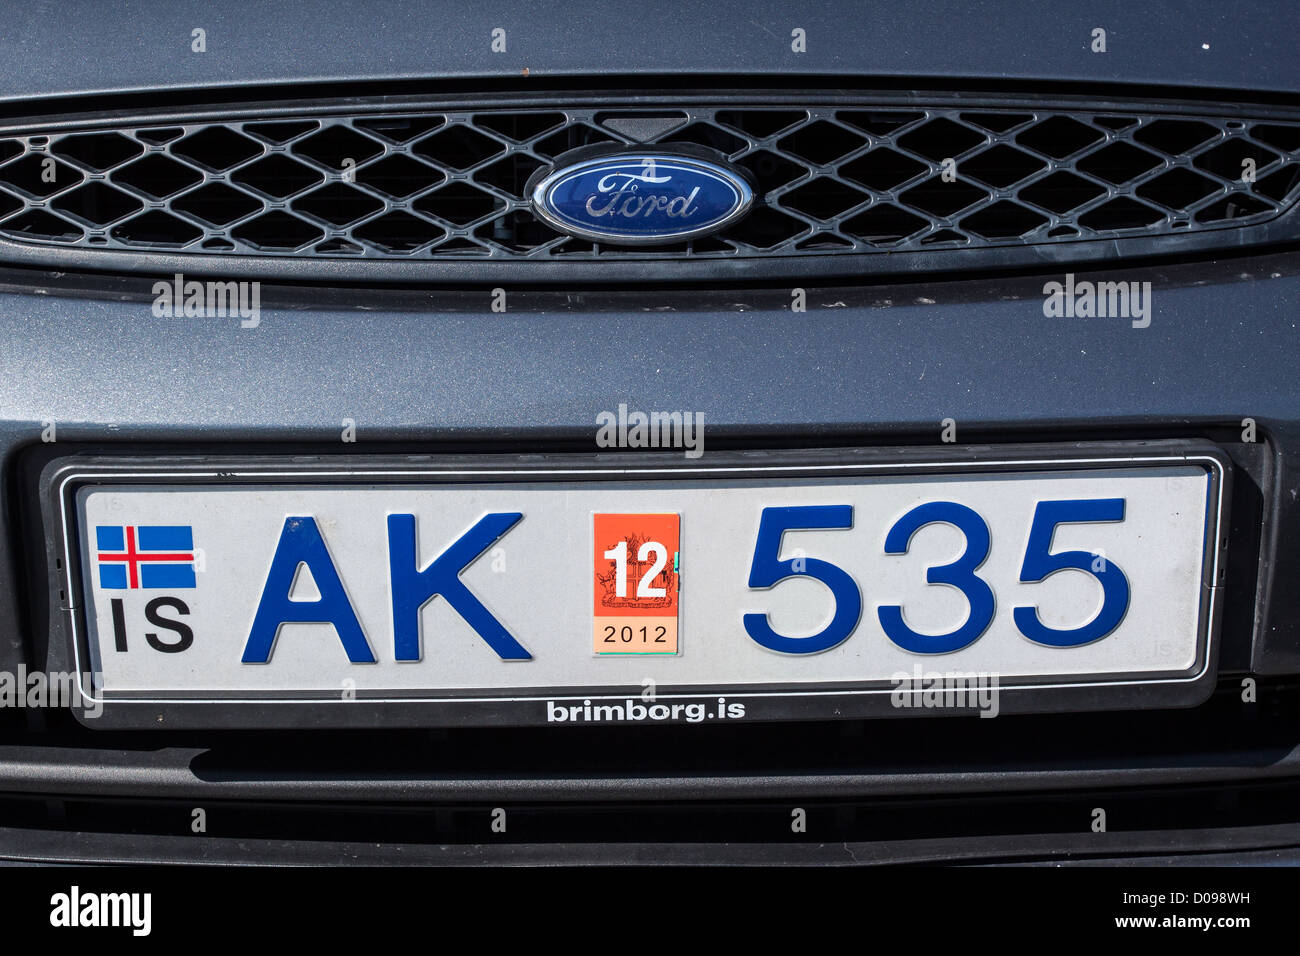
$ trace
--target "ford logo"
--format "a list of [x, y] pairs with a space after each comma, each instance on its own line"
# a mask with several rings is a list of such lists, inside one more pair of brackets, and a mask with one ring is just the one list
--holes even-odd
[[753, 204], [754, 192], [742, 174], [718, 162], [685, 152], [623, 152], [579, 159], [560, 157], [553, 169], [541, 171], [530, 187], [532, 206], [538, 217], [556, 229], [573, 236], [617, 244], [653, 244], [679, 242], [721, 230], [744, 216]]

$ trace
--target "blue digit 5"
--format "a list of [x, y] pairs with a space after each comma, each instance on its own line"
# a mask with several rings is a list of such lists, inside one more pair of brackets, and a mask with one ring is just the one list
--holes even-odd
[[813, 506], [765, 507], [762, 512], [748, 584], [750, 588], [769, 588], [788, 577], [805, 576], [818, 580], [830, 589], [835, 603], [835, 612], [829, 624], [820, 633], [806, 637], [787, 637], [774, 632], [766, 613], [745, 613], [742, 623], [750, 637], [763, 647], [783, 653], [806, 654], [827, 650], [846, 640], [856, 627], [861, 615], [861, 595], [857, 584], [847, 572], [832, 563], [812, 558], [778, 560], [783, 534], [790, 530], [847, 529], [852, 527], [852, 505], [819, 505]]
[[1125, 498], [1041, 501], [1036, 506], [1020, 578], [1020, 582], [1037, 582], [1060, 570], [1076, 569], [1092, 575], [1100, 582], [1103, 592], [1103, 606], [1091, 621], [1079, 628], [1061, 629], [1043, 626], [1035, 606], [1018, 606], [1013, 609], [1014, 622], [1022, 634], [1035, 643], [1058, 647], [1072, 647], [1090, 643], [1109, 635], [1123, 619], [1130, 601], [1130, 588], [1127, 578], [1117, 565], [1088, 552], [1079, 550], [1051, 553], [1050, 548], [1056, 526], [1063, 523], [1116, 522], [1124, 520]]

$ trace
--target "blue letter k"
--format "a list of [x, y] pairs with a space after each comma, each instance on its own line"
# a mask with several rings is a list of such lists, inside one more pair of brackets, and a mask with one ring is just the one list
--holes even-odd
[[531, 655], [484, 606], [461, 581], [458, 575], [522, 518], [522, 513], [490, 513], [483, 517], [423, 570], [418, 570], [414, 515], [408, 514], [391, 514], [387, 517], [395, 656], [397, 661], [418, 661], [421, 657], [420, 612], [424, 605], [440, 594], [503, 660], [531, 660]]

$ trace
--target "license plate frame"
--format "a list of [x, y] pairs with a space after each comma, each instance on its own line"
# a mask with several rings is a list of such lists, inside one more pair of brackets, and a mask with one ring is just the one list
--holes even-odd
[[[1157, 679], [1011, 683], [1000, 686], [1000, 713], [1083, 711], [1194, 706], [1211, 694], [1216, 677], [1221, 586], [1225, 575], [1231, 464], [1225, 453], [1209, 441], [1169, 441], [946, 447], [817, 449], [774, 452], [711, 452], [708, 466], [665, 453], [450, 456], [344, 455], [301, 457], [235, 455], [154, 457], [97, 454], [66, 456], [49, 461], [40, 477], [46, 533], [51, 633], [45, 661], [48, 671], [78, 673], [90, 654], [74, 496], [86, 484], [337, 483], [357, 482], [492, 482], [706, 478], [931, 475], [1148, 467], [1161, 464], [1193, 464], [1208, 474], [1196, 666], [1189, 672]], [[78, 685], [81, 706], [72, 709], [82, 723], [95, 729], [446, 726], [547, 724], [545, 700], [583, 702], [592, 692], [529, 687], [527, 693], [479, 698], [456, 695], [394, 701], [277, 699], [273, 701], [95, 699], [93, 689]], [[705, 691], [658, 685], [654, 699], [665, 703], [713, 700], [718, 693], [747, 702], [744, 721], [841, 719], [951, 714], [952, 710], [901, 710], [890, 703], [889, 687], [792, 689], [787, 685], [750, 685]], [[640, 695], [641, 687], [594, 688], [617, 701]]]

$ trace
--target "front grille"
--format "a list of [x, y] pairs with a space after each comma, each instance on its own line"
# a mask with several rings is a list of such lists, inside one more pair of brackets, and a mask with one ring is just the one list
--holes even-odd
[[[588, 106], [301, 113], [151, 125], [104, 123], [0, 135], [0, 235], [22, 243], [90, 251], [305, 259], [542, 261], [676, 259], [737, 260], [1086, 245], [1089, 241], [1164, 237], [1219, 231], [1222, 246], [1235, 242], [1224, 230], [1268, 223], [1292, 205], [1300, 191], [1300, 121], [1210, 111], [1052, 108], [1019, 99], [983, 109], [959, 105], [699, 105], [628, 109]], [[748, 172], [758, 186], [756, 210], [721, 234], [672, 246], [627, 248], [563, 236], [531, 214], [523, 187], [531, 174], [577, 146], [640, 144], [708, 146]]]

